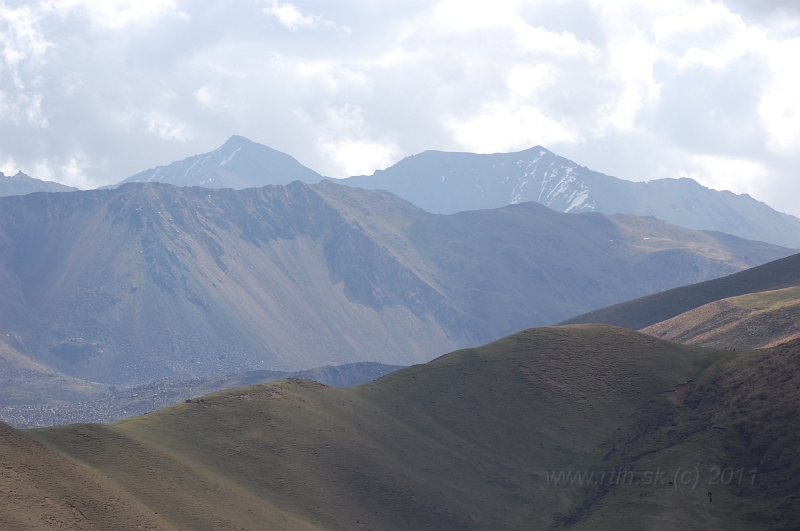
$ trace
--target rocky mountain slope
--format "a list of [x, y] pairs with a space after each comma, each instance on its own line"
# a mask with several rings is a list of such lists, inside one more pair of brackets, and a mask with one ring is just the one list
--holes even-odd
[[638, 330], [663, 322], [705, 305], [728, 298], [791, 287], [800, 286], [800, 253], [724, 277], [692, 285], [688, 285], [632, 300], [582, 314], [564, 321], [559, 324], [603, 323]]
[[775, 346], [800, 337], [800, 286], [756, 293], [723, 299], [699, 307], [662, 322], [644, 328], [642, 332], [667, 340], [687, 344], [728, 349], [745, 350]]
[[36, 192], [65, 192], [78, 190], [77, 189], [57, 183], [33, 178], [25, 174], [20, 171], [13, 176], [7, 176], [0, 172], [0, 197], [19, 195], [23, 195]]
[[800, 344], [796, 341], [768, 351], [741, 353], [677, 345], [634, 332], [603, 326], [587, 325], [527, 330], [483, 347], [459, 351], [354, 388], [333, 389], [299, 379], [217, 393], [111, 426], [77, 425], [19, 432], [0, 425], [0, 526], [27, 531], [51, 524], [64, 529], [243, 529], [328, 530], [357, 528], [391, 530], [589, 529], [742, 530], [790, 529], [800, 515], [799, 463], [794, 457], [800, 438]]
[[388, 193], [362, 190], [326, 182], [314, 185], [296, 184], [238, 191], [182, 188], [161, 184], [130, 184], [111, 190], [20, 196], [0, 199], [0, 330], [14, 339], [18, 353], [68, 376], [108, 384], [143, 384], [160, 379], [183, 379], [255, 370], [297, 371], [320, 366], [366, 361], [405, 365], [425, 361], [457, 347], [477, 345], [520, 329], [551, 323], [575, 314], [653, 292], [713, 278], [784, 256], [790, 250], [728, 236], [682, 229], [648, 217], [561, 214], [535, 203], [443, 216], [431, 215]]
[[120, 182], [117, 186], [127, 183], [159, 182], [182, 186], [200, 186], [213, 189], [226, 188], [239, 189], [269, 185], [285, 185], [297, 180], [308, 183], [318, 183], [323, 177], [301, 164], [289, 155], [239, 136], [232, 136], [225, 144], [211, 152], [193, 156], [186, 159], [140, 172]]
[[520, 152], [483, 155], [479, 154], [430, 151], [406, 158], [386, 170], [376, 171], [372, 176], [357, 176], [342, 180], [345, 184], [371, 189], [387, 190], [430, 212], [447, 214], [465, 210], [494, 208], [527, 201], [536, 201], [560, 212], [582, 212], [623, 213], [655, 217], [680, 226], [701, 230], [715, 230], [749, 239], [769, 242], [793, 248], [800, 248], [800, 219], [774, 210], [749, 196], [708, 189], [689, 178], [652, 180], [648, 182], [631, 182], [596, 172], [557, 155], [540, 146]]

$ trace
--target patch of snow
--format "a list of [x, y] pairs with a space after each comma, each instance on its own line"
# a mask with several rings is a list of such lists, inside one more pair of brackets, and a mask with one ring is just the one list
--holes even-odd
[[509, 204], [519, 204], [522, 200], [522, 196], [525, 185], [530, 181], [526, 180], [516, 186], [512, 192], [512, 196]]
[[240, 147], [235, 150], [217, 166], [221, 167], [232, 159], [239, 150], [240, 152], [241, 147]]
[[585, 202], [588, 197], [589, 193], [589, 189], [584, 189], [579, 192], [572, 193], [572, 200], [568, 208], [563, 212], [568, 213], [574, 209], [579, 207]]

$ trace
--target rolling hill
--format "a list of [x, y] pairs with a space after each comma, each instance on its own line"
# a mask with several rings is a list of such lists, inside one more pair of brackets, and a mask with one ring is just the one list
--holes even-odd
[[287, 380], [218, 393], [110, 426], [82, 424], [21, 432], [0, 425], [0, 525], [10, 529], [37, 529], [48, 523], [67, 529], [383, 529], [668, 529], [791, 529], [797, 520], [800, 465], [794, 457], [799, 438], [800, 342], [795, 341], [770, 350], [738, 353], [674, 344], [631, 331], [596, 324], [526, 330], [479, 348], [458, 351], [355, 388], [333, 389], [303, 380]]
[[76, 188], [49, 181], [45, 181], [28, 176], [20, 171], [13, 176], [7, 176], [0, 172], [0, 197], [19, 195], [23, 195], [36, 192], [61, 192], [76, 191]]
[[564, 321], [559, 324], [603, 323], [635, 330], [640, 330], [675, 317], [710, 303], [728, 298], [791, 287], [800, 286], [800, 253], [724, 277], [668, 290], [582, 314]]
[[690, 231], [648, 217], [562, 214], [535, 203], [444, 216], [429, 214], [386, 192], [368, 191], [324, 182], [317, 185], [294, 184], [241, 190], [176, 187], [157, 183], [128, 184], [112, 190], [18, 196], [0, 199], [0, 333], [13, 335], [18, 354], [67, 376], [105, 384], [138, 385], [162, 379], [186, 379], [256, 370], [290, 371], [365, 361], [404, 365], [425, 361], [455, 348], [479, 345], [518, 330], [548, 324], [575, 314], [649, 293], [724, 275], [789, 254], [788, 249], [719, 234]]
[[30, 375], [24, 379], [7, 380], [3, 387], [4, 393], [0, 397], [0, 421], [18, 428], [42, 427], [89, 422], [108, 423], [144, 414], [216, 391], [275, 381], [282, 378], [301, 378], [311, 380], [333, 387], [343, 388], [368, 382], [404, 367], [370, 362], [362, 362], [335, 366], [320, 367], [294, 373], [264, 370], [185, 380], [160, 380], [136, 386], [119, 388], [71, 378], [50, 371], [46, 374]]

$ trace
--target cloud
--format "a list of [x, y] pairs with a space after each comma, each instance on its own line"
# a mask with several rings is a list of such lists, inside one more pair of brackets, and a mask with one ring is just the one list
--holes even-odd
[[342, 29], [349, 32], [349, 28], [340, 26], [333, 22], [325, 19], [317, 15], [305, 15], [301, 10], [291, 3], [282, 3], [274, 1], [271, 5], [263, 9], [264, 13], [274, 16], [281, 24], [291, 30], [297, 30], [301, 28], [314, 28], [320, 26], [330, 27], [336, 29]]
[[234, 133], [288, 153], [323, 174], [340, 177], [352, 173], [369, 173], [424, 149], [490, 151], [518, 150], [539, 144], [604, 173], [639, 180], [691, 174], [706, 185], [745, 192], [800, 215], [800, 206], [788, 198], [800, 195], [796, 168], [800, 163], [800, 79], [795, 61], [800, 54], [800, 12], [793, 3], [714, 0], [497, 0], [383, 0], [379, 2], [325, 2], [318, 0], [251, 2], [190, 2], [186, 0], [37, 0], [0, 7], [0, 160], [35, 176], [88, 185], [114, 183], [138, 171], [218, 147]]
[[372, 173], [377, 168], [385, 168], [394, 163], [399, 152], [398, 146], [387, 138], [376, 138], [374, 133], [367, 124], [364, 109], [358, 106], [346, 105], [339, 107], [324, 105], [321, 114], [316, 120], [303, 111], [298, 111], [303, 119], [314, 124], [320, 132], [317, 141], [318, 149], [338, 166], [329, 175], [335, 177], [342, 177]]
[[151, 112], [144, 117], [144, 122], [146, 125], [146, 130], [151, 133], [155, 134], [160, 138], [166, 140], [172, 140], [183, 141], [190, 138], [187, 125], [174, 117], [158, 112]]
[[450, 119], [448, 125], [453, 131], [456, 141], [467, 149], [477, 152], [500, 152], [525, 149], [534, 145], [550, 145], [563, 142], [576, 142], [579, 138], [578, 133], [570, 128], [564, 121], [558, 121], [544, 115], [538, 108], [527, 105], [518, 106], [499, 104], [486, 106], [479, 115], [466, 120]]
[[42, 11], [53, 12], [63, 16], [75, 11], [83, 12], [93, 26], [104, 29], [119, 30], [134, 24], [148, 24], [167, 16], [185, 20], [190, 17], [179, 10], [176, 2], [172, 0], [51, 0], [40, 3]]

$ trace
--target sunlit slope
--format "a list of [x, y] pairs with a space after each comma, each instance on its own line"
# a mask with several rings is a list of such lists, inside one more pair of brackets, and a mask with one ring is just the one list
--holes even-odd
[[0, 528], [4, 531], [55, 529], [105, 531], [111, 529], [145, 529], [155, 531], [177, 529], [162, 521], [148, 509], [100, 474], [73, 462], [20, 432], [0, 423]]
[[[266, 523], [293, 515], [298, 530], [308, 524], [330, 529], [546, 529], [595, 521], [591, 509], [609, 498], [607, 485], [569, 486], [548, 484], [547, 472], [563, 470], [610, 470], [631, 460], [627, 450], [677, 417], [679, 409], [662, 395], [697, 377], [713, 363], [722, 363], [737, 354], [673, 344], [621, 329], [593, 325], [528, 330], [479, 348], [456, 351], [424, 365], [408, 368], [361, 387], [338, 390], [298, 379], [222, 392], [111, 426], [81, 425], [37, 430], [31, 434], [102, 474], [166, 521], [181, 529], [264, 529]], [[694, 518], [700, 528], [714, 529], [721, 517], [728, 529], [736, 529], [738, 520], [726, 520], [730, 513], [715, 515], [701, 495], [690, 503], [666, 495], [664, 502], [648, 509], [650, 515], [668, 522], [676, 516]], [[660, 485], [645, 492], [658, 497], [670, 489]], [[624, 503], [641, 504], [639, 488]], [[662, 436], [654, 445], [671, 443]], [[642, 529], [642, 519], [630, 523]], [[735, 502], [737, 493], [726, 494]]]
[[642, 332], [671, 341], [688, 344], [720, 348], [744, 350], [772, 346], [800, 337], [800, 286], [756, 293], [729, 298], [710, 303], [662, 322], [644, 328]]

